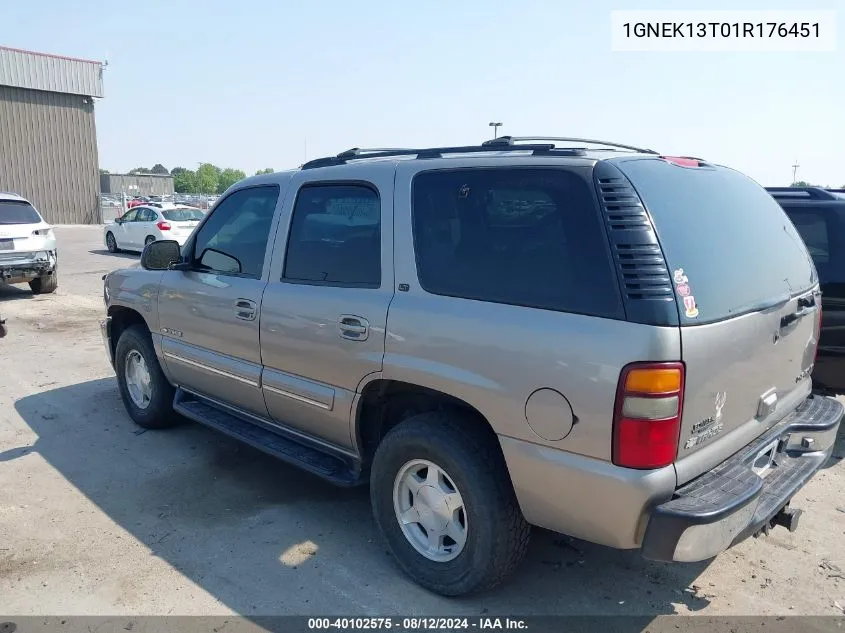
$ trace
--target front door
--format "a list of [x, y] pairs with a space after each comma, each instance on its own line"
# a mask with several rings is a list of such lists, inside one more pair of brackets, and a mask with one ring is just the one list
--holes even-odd
[[312, 171], [295, 175], [281, 216], [290, 225], [280, 230], [262, 309], [261, 330], [264, 393], [269, 413], [275, 421], [347, 450], [353, 446], [350, 430], [351, 406], [362, 379], [382, 369], [388, 308], [393, 295], [393, 199], [393, 172], [385, 170], [377, 178], [325, 183], [310, 181]]
[[261, 357], [259, 345], [259, 317], [270, 259], [265, 256], [279, 194], [279, 187], [273, 184], [240, 189], [231, 193], [216, 206], [186, 246], [185, 256], [191, 266], [189, 271], [166, 271], [162, 277], [159, 310], [163, 356], [171, 377], [181, 387], [265, 418], [267, 413], [261, 388]]
[[138, 209], [131, 209], [120, 218], [120, 222], [115, 227], [115, 239], [118, 247], [125, 248], [131, 248], [135, 245], [132, 240], [132, 227], [137, 217], [138, 213]]

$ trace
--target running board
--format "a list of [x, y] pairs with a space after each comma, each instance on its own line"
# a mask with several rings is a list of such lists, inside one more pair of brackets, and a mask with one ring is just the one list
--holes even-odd
[[363, 482], [359, 469], [352, 457], [344, 459], [313, 447], [236, 415], [201, 398], [178, 388], [174, 397], [173, 407], [176, 412], [189, 419], [212, 428], [252, 446], [285, 462], [309, 472], [342, 487], [350, 487]]

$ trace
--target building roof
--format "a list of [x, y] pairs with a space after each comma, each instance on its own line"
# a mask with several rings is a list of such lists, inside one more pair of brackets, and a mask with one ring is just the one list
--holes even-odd
[[103, 97], [103, 66], [102, 62], [61, 56], [0, 46], [0, 85], [27, 89], [87, 96], [92, 97]]

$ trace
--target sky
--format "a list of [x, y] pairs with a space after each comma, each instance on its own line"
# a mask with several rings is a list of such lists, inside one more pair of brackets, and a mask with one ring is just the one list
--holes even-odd
[[[845, 1], [747, 0], [740, 7], [731, 1], [561, 0], [357, 0], [239, 0], [140, 0], [135, 2], [42, 0], [0, 0], [0, 45], [109, 62], [104, 77], [106, 97], [95, 104], [100, 166], [115, 173], [158, 163], [195, 169], [200, 161], [245, 170], [249, 175], [261, 168], [285, 169], [353, 147], [395, 147], [475, 144], [492, 136], [489, 121], [503, 122], [500, 134], [588, 137], [644, 146], [672, 155], [692, 155], [739, 169], [765, 185], [788, 185], [792, 180], [792, 164], [799, 161], [798, 179], [836, 188], [845, 185], [845, 37]], [[610, 10], [613, 9], [837, 9], [838, 51], [815, 53], [675, 53], [611, 52]]]

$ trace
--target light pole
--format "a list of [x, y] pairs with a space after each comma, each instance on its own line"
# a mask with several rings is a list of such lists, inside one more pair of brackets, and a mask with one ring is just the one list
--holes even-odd
[[792, 165], [793, 171], [793, 184], [798, 181], [797, 180], [797, 171], [800, 166], [797, 159], [796, 160], [795, 164]]
[[502, 126], [502, 122], [491, 122], [490, 121], [489, 126], [494, 128], [494, 139], [498, 138], [497, 137], [497, 132], [498, 128]]

